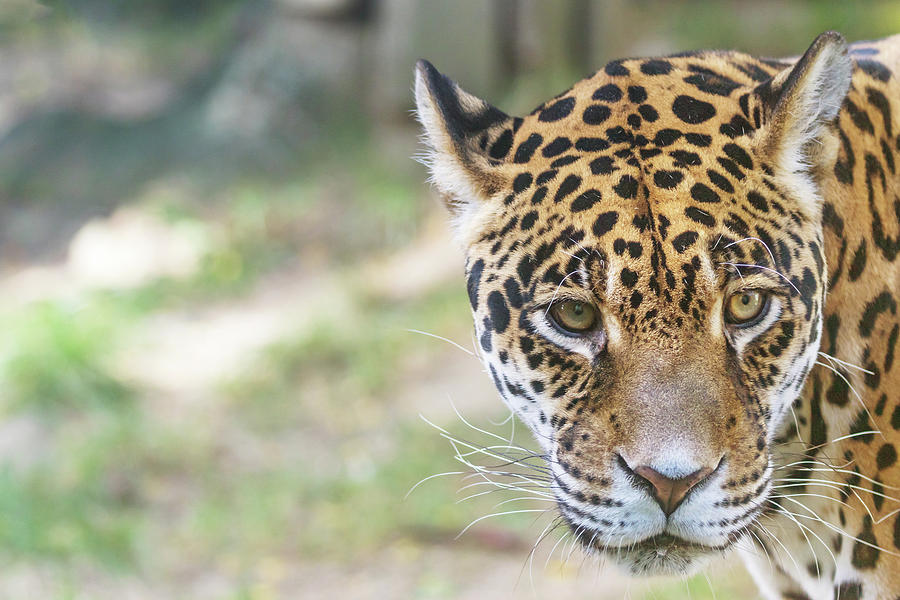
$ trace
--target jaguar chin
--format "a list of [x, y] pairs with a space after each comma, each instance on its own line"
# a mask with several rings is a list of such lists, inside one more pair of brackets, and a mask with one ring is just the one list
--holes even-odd
[[722, 554], [726, 547], [714, 547], [693, 543], [668, 534], [659, 534], [627, 547], [595, 547], [593, 548], [609, 558], [617, 565], [633, 575], [666, 575], [681, 576], [694, 573], [702, 568], [711, 557]]
[[480, 357], [504, 402], [529, 429], [542, 449], [542, 498], [553, 498], [580, 544], [637, 574], [686, 574], [730, 547], [738, 548], [766, 598], [862, 599], [900, 598], [900, 454], [900, 360], [895, 360], [900, 332], [900, 135], [900, 36], [848, 45], [836, 32], [825, 32], [799, 58], [763, 59], [736, 52], [702, 51], [655, 58], [617, 60], [522, 117], [510, 116], [462, 89], [425, 60], [417, 64], [415, 91], [431, 175], [452, 216], [456, 237], [465, 252], [467, 285]]

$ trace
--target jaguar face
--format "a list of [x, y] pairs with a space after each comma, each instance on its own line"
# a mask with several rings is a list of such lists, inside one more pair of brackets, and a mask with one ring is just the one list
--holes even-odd
[[483, 360], [503, 400], [532, 431], [547, 461], [559, 510], [585, 548], [605, 554], [634, 573], [687, 573], [743, 536], [767, 507], [780, 428], [791, 426], [790, 410], [817, 356], [826, 286], [817, 169], [834, 160], [836, 143], [830, 126], [849, 84], [850, 68], [842, 38], [821, 36], [796, 65], [764, 63], [736, 54], [698, 56], [614, 62], [523, 118], [512, 118], [466, 93], [424, 61], [417, 66], [417, 104], [430, 146], [433, 180], [446, 198], [467, 258], [467, 286]]

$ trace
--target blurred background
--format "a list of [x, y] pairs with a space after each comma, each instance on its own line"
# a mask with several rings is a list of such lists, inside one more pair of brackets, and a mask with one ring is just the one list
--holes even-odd
[[[898, 2], [780, 2], [443, 0], [1, 0], [0, 5], [0, 444], [0, 597], [14, 599], [553, 598], [568, 594], [601, 599], [756, 598], [745, 574], [731, 559], [688, 581], [633, 582], [584, 558], [558, 531], [546, 536], [529, 562], [530, 551], [550, 522], [543, 503], [511, 490], [464, 499], [483, 490], [457, 474], [429, 479], [404, 498], [413, 484], [435, 473], [466, 471], [445, 438], [418, 415], [464, 439], [490, 439], [461, 420], [508, 438], [514, 427], [473, 355], [460, 252], [449, 241], [442, 210], [413, 155], [418, 151], [410, 91], [415, 58], [426, 57], [469, 89], [511, 113], [523, 113], [614, 58], [719, 46], [773, 55], [800, 54], [819, 31], [836, 28], [853, 41], [900, 32]], [[509, 511], [527, 511], [481, 520], [457, 539], [457, 533], [480, 516]], [[520, 426], [514, 441], [529, 446]]]

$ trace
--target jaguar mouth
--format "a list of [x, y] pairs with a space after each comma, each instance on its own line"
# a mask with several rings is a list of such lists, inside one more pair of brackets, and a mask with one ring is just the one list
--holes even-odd
[[722, 552], [727, 546], [712, 546], [689, 541], [670, 534], [663, 533], [645, 539], [640, 542], [626, 546], [604, 546], [598, 543], [593, 543], [590, 549], [611, 558], [613, 562], [633, 575], [686, 575], [697, 571], [707, 559]]

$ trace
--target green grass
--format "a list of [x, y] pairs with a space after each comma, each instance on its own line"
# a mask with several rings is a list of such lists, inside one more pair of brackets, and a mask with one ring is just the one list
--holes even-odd
[[1, 319], [4, 336], [0, 377], [4, 390], [2, 409], [8, 413], [26, 410], [35, 410], [45, 413], [74, 412], [96, 409], [117, 411], [128, 407], [132, 400], [132, 392], [127, 385], [109, 373], [106, 363], [116, 343], [120, 324], [114, 314], [116, 308], [104, 302], [82, 305], [48, 301], [31, 305]]
[[[135, 501], [132, 478], [141, 476], [136, 464], [129, 462], [134, 446], [131, 437], [140, 427], [139, 422], [105, 417], [99, 421], [75, 427], [70, 425], [57, 432], [48, 457], [27, 471], [7, 467], [0, 471], [0, 545], [6, 555], [67, 561], [87, 559], [117, 569], [128, 567], [134, 559], [134, 544], [141, 520], [140, 507]], [[124, 432], [124, 423], [131, 423]]]

